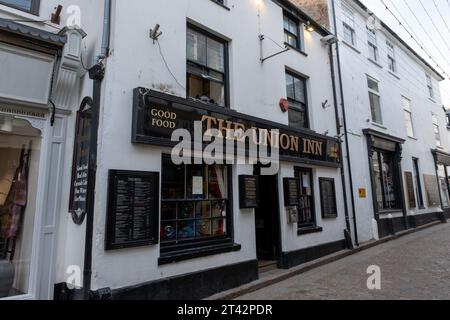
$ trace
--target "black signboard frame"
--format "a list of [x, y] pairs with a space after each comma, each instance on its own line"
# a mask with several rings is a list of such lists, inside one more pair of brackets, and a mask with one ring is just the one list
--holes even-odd
[[[121, 249], [147, 246], [151, 245], [155, 245], [159, 243], [159, 230], [160, 200], [159, 190], [160, 182], [160, 176], [159, 172], [121, 171], [123, 170], [109, 170], [109, 177], [108, 200], [107, 214], [105, 248], [107, 251]], [[118, 242], [115, 233], [117, 221], [117, 213], [115, 209], [117, 205], [118, 187], [117, 183], [118, 179], [144, 179], [151, 180], [151, 193], [153, 196], [152, 206], [153, 214], [150, 218], [150, 229], [148, 232], [149, 236], [145, 239], [135, 240], [131, 239], [127, 241]], [[131, 218], [135, 219], [135, 207], [132, 210]]]
[[[250, 175], [240, 175], [239, 178], [239, 193], [240, 205], [240, 209], [255, 209], [259, 207], [259, 189], [258, 176]], [[255, 188], [256, 188], [256, 201], [249, 199], [247, 196], [249, 190], [247, 189], [249, 181], [253, 183]]]
[[[283, 179], [284, 191], [284, 198], [285, 206], [288, 207], [292, 207], [299, 206], [300, 204], [300, 180], [297, 178], [285, 178]], [[296, 195], [291, 194], [291, 188], [292, 184], [296, 184]]]
[[[335, 179], [331, 178], [320, 178], [319, 181], [321, 202], [322, 216], [323, 219], [336, 218], [338, 217], [337, 196], [336, 198], [336, 186]], [[326, 208], [330, 207], [326, 205], [325, 206], [325, 201], [333, 201], [332, 205], [335, 209], [335, 212], [331, 213], [330, 212], [326, 212]], [[331, 194], [326, 194], [326, 190], [325, 185], [328, 184], [331, 186]]]
[[295, 140], [298, 144], [298, 150], [279, 148], [280, 160], [313, 165], [336, 168], [341, 167], [340, 159], [341, 145], [340, 140], [319, 134], [311, 130], [291, 127], [278, 123], [236, 112], [230, 109], [202, 103], [166, 94], [140, 87], [134, 89], [133, 100], [132, 143], [168, 147], [175, 147], [179, 143], [172, 140], [172, 133], [177, 129], [184, 129], [190, 132], [194, 132], [194, 123], [200, 121], [205, 117], [213, 118], [217, 120], [241, 125], [245, 128], [256, 128], [260, 130], [279, 130], [280, 135], [286, 138], [279, 141]]
[[405, 179], [407, 190], [406, 189], [408, 196], [408, 202], [409, 208], [416, 208], [417, 206], [416, 200], [414, 183], [413, 174], [412, 172], [405, 172]]

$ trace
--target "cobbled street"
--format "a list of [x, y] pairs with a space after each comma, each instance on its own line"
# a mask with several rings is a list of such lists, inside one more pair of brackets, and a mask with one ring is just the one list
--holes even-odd
[[[378, 300], [382, 299], [393, 300], [416, 299], [420, 300], [429, 299], [450, 299], [450, 223], [430, 228], [398, 239], [319, 268], [239, 298], [243, 300], [316, 300], [335, 299]], [[368, 290], [367, 283], [370, 274], [366, 273], [369, 266], [379, 266], [381, 270], [381, 290]]]

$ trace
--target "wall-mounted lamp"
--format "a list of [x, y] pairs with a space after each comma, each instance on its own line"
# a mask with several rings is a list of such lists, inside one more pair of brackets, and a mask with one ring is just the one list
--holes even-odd
[[315, 30], [314, 26], [312, 25], [310, 21], [309, 21], [305, 23], [305, 27], [306, 31], [310, 32], [314, 32]]

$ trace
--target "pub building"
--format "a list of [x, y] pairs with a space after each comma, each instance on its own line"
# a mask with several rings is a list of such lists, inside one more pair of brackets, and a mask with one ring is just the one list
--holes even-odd
[[[353, 246], [344, 196], [341, 143], [339, 138], [329, 46], [325, 40], [332, 38], [332, 34], [288, 1], [197, 1], [194, 7], [189, 1], [136, 0], [130, 2], [114, 1], [111, 10], [111, 37], [100, 107], [94, 210], [85, 217], [93, 219], [91, 242], [83, 253], [89, 260], [82, 281], [91, 299], [168, 299], [201, 298], [257, 280], [262, 272], [276, 268], [287, 269]], [[208, 144], [193, 143], [192, 162], [175, 164], [170, 155], [179, 140], [171, 141], [176, 129], [185, 129], [194, 136], [199, 133], [196, 124], [200, 123], [200, 136], [211, 128], [213, 138], [223, 137], [226, 144], [233, 144], [232, 152], [246, 157], [250, 148], [246, 142], [243, 150], [238, 145], [242, 132], [250, 130], [250, 138], [257, 142], [257, 149], [268, 148], [267, 156], [256, 163], [216, 162], [201, 158], [193, 151], [208, 148]], [[78, 295], [63, 282], [56, 284], [55, 298], [70, 299]], [[74, 190], [83, 182], [83, 160], [74, 157]], [[279, 150], [279, 169], [274, 175], [264, 175], [267, 163]], [[83, 244], [84, 234], [69, 233], [68, 237]], [[135, 12], [146, 12], [130, 21]], [[83, 153], [77, 142], [74, 150]]]

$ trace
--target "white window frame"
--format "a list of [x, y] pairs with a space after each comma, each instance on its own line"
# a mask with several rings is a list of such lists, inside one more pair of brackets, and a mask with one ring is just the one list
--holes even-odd
[[[405, 117], [405, 125], [408, 137], [413, 138], [415, 137], [415, 129], [413, 119], [413, 115], [411, 107], [411, 100], [404, 96], [402, 96], [402, 105]], [[409, 125], [410, 122], [410, 127]]]
[[427, 84], [427, 86], [429, 93], [430, 98], [435, 99], [435, 93], [432, 78], [429, 74], [426, 74]]
[[[368, 42], [369, 58], [374, 61], [377, 62], [379, 61], [379, 57], [377, 40], [377, 36], [376, 31], [371, 29], [368, 27], [366, 27], [367, 31]], [[373, 52], [373, 57], [372, 54], [372, 50]]]
[[[368, 75], [367, 76], [367, 85], [369, 97], [369, 99], [370, 115], [372, 123], [374, 123], [378, 125], [383, 125], [383, 116], [381, 102], [380, 88], [379, 87], [380, 82], [374, 78]], [[379, 104], [378, 104], [380, 116], [381, 118], [379, 122], [374, 119], [373, 120], [372, 111], [372, 106], [370, 98], [370, 94], [376, 95], [379, 99]], [[378, 87], [378, 91], [375, 90], [370, 88], [369, 84], [369, 80], [376, 82]]]
[[[387, 49], [388, 67], [389, 70], [394, 73], [397, 73], [397, 64], [395, 51], [395, 47], [393, 43], [391, 41], [387, 40], [386, 43]], [[392, 65], [391, 63], [392, 60]]]
[[[355, 21], [354, 12], [348, 4], [344, 2], [342, 2], [342, 6], [343, 34], [344, 40], [349, 44], [356, 47], [357, 41], [356, 43]], [[347, 38], [347, 34], [346, 30], [348, 31], [350, 35], [350, 39]]]
[[435, 138], [436, 144], [438, 148], [442, 148], [442, 138], [440, 129], [439, 120], [437, 115], [433, 113], [432, 116], [433, 129]]

